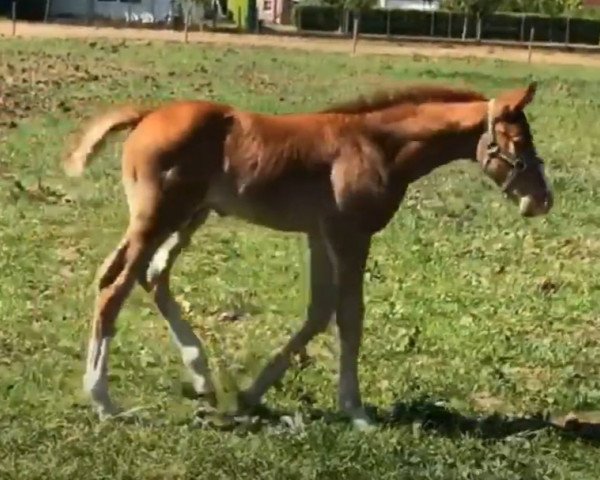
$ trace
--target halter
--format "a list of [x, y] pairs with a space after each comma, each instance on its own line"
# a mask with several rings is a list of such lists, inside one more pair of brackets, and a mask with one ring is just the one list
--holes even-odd
[[487, 132], [489, 140], [486, 150], [486, 157], [483, 163], [483, 169], [486, 171], [491, 160], [494, 159], [499, 159], [507, 163], [512, 167], [510, 172], [501, 187], [502, 192], [506, 193], [518, 177], [526, 170], [533, 167], [538, 167], [543, 164], [542, 160], [536, 156], [521, 156], [502, 151], [496, 140], [495, 125], [496, 121], [494, 115], [495, 99], [491, 99], [488, 104]]

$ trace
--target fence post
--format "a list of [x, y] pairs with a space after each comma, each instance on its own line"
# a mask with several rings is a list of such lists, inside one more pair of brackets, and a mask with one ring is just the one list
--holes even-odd
[[452, 11], [449, 11], [448, 14], [449, 18], [448, 19], [448, 38], [452, 38]]
[[480, 13], [478, 13], [477, 16], [476, 32], [476, 36], [477, 42], [480, 42], [481, 41], [482, 31], [482, 18]]
[[12, 19], [12, 36], [16, 36], [17, 13], [17, 0], [13, 0], [12, 3], [12, 9], [11, 13]]
[[535, 32], [535, 27], [531, 27], [529, 39], [528, 52], [528, 62], [530, 65], [531, 61], [532, 55], [532, 50]]
[[570, 39], [570, 22], [571, 18], [569, 14], [566, 18], [566, 22], [565, 41], [565, 45], [569, 45]]

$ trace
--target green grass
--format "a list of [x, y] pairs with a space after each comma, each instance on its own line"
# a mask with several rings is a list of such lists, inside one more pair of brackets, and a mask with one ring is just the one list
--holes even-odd
[[[529, 67], [490, 60], [428, 60], [421, 57], [347, 57], [343, 55], [171, 44], [2, 40], [0, 48], [0, 222], [0, 479], [186, 479], [343, 479], [594, 479], [600, 465], [592, 424], [578, 433], [551, 428], [536, 430], [526, 418], [574, 411], [593, 422], [600, 405], [600, 293], [598, 192], [600, 184], [597, 147], [600, 136], [600, 71], [582, 68]], [[83, 179], [67, 180], [58, 166], [67, 135], [102, 104], [130, 99], [213, 98], [264, 112], [314, 109], [394, 81], [437, 81], [471, 85], [489, 93], [524, 84], [533, 77], [541, 82], [539, 94], [529, 111], [536, 142], [555, 187], [556, 203], [550, 217], [526, 221], [468, 161], [442, 168], [413, 186], [392, 224], [375, 239], [366, 282], [367, 318], [360, 370], [364, 399], [396, 420], [365, 436], [342, 422], [309, 419], [310, 409], [335, 411], [337, 342], [331, 333], [318, 338], [308, 350], [316, 362], [304, 370], [293, 369], [267, 398], [269, 405], [303, 414], [297, 428], [266, 427], [254, 432], [195, 428], [192, 421], [195, 404], [181, 395], [185, 377], [164, 323], [146, 296], [138, 288], [122, 313], [111, 359], [111, 385], [114, 396], [125, 407], [143, 407], [134, 423], [97, 421], [80, 390], [93, 294], [92, 281], [98, 265], [116, 244], [126, 224], [126, 209], [119, 179], [119, 141], [109, 146]], [[226, 401], [232, 384], [246, 385], [268, 357], [301, 322], [306, 294], [306, 252], [300, 237], [264, 230], [233, 219], [211, 217], [179, 262], [172, 282], [195, 328], [204, 337]], [[243, 319], [229, 323], [218, 320], [224, 311], [244, 311]]]

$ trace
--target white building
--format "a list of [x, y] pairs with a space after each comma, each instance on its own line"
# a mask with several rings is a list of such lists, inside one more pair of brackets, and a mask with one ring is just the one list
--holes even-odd
[[378, 0], [378, 8], [393, 9], [418, 10], [430, 11], [437, 10], [440, 8], [440, 0]]
[[172, 13], [172, 0], [52, 0], [50, 15], [53, 17], [64, 17], [83, 18], [104, 17], [114, 19], [125, 19], [129, 17], [133, 20], [140, 20], [146, 22], [163, 21], [170, 17]]

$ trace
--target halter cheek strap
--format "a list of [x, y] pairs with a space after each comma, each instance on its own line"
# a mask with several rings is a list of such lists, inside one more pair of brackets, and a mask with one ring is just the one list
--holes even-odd
[[483, 166], [484, 170], [486, 170], [492, 158], [500, 153], [498, 145], [496, 141], [495, 128], [494, 129], [495, 123], [494, 113], [495, 105], [495, 99], [492, 98], [488, 103], [487, 116], [487, 129], [488, 143], [486, 149], [487, 154]]

